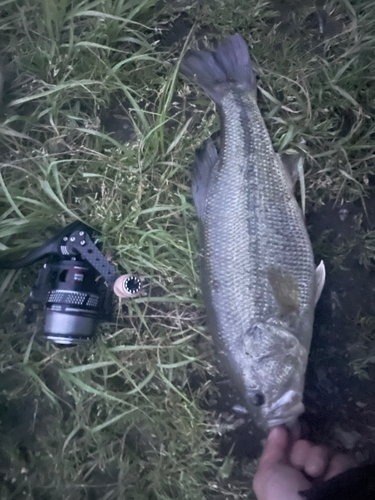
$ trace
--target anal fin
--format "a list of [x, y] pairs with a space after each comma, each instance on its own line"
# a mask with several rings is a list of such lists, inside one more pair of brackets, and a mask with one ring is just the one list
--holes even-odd
[[218, 153], [216, 148], [212, 139], [207, 139], [201, 148], [196, 151], [196, 156], [192, 166], [192, 193], [198, 217], [202, 219], [205, 211], [208, 189], [213, 168], [218, 159]]

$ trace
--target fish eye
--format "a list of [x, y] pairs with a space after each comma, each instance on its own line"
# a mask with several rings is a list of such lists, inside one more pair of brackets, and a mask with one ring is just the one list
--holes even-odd
[[265, 403], [265, 399], [264, 395], [260, 392], [258, 392], [251, 396], [251, 402], [256, 406], [261, 406]]

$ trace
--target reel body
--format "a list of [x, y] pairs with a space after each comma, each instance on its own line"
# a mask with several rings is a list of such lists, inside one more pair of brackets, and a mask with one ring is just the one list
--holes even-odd
[[[44, 258], [48, 259], [40, 271], [37, 281], [31, 291], [30, 296], [25, 305], [24, 313], [28, 324], [35, 321], [38, 311], [45, 309], [44, 337], [59, 345], [74, 345], [93, 338], [95, 334], [95, 329], [99, 320], [107, 320], [111, 317], [114, 283], [121, 279], [112, 265], [104, 256], [91, 238], [92, 229], [80, 222], [74, 222], [65, 228], [45, 244], [33, 251], [28, 255], [18, 260], [0, 260], [0, 269], [18, 269], [34, 263]], [[139, 294], [141, 287], [141, 283], [138, 277], [133, 275], [125, 275], [125, 279], [132, 284], [127, 295], [124, 291], [121, 296], [135, 296]]]

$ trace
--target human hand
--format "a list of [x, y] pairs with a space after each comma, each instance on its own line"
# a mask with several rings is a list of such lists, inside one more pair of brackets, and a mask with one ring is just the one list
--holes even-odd
[[310, 489], [314, 479], [323, 477], [327, 480], [355, 465], [349, 457], [339, 454], [330, 457], [329, 450], [323, 446], [317, 446], [305, 440], [299, 440], [292, 444], [287, 431], [284, 427], [279, 426], [272, 429], [261, 457], [258, 470], [254, 478], [253, 486], [258, 500], [299, 500], [303, 499], [297, 492]]

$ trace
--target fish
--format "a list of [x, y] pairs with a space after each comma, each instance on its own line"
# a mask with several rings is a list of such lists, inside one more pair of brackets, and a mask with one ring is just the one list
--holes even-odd
[[5, 67], [4, 63], [0, 58], [0, 109], [2, 108], [3, 102], [3, 93], [5, 77]]
[[296, 162], [283, 162], [275, 152], [267, 129], [257, 104], [257, 81], [246, 43], [240, 34], [233, 34], [214, 52], [207, 50], [189, 50], [181, 61], [180, 71], [192, 82], [200, 86], [215, 103], [220, 117], [220, 153], [211, 139], [207, 140], [197, 152], [191, 169], [193, 198], [198, 218], [200, 239], [200, 271], [202, 291], [207, 313], [208, 327], [220, 356], [235, 385], [240, 389], [246, 407], [249, 411], [255, 424], [266, 431], [277, 425], [293, 426], [304, 411], [303, 399], [304, 381], [312, 334], [315, 306], [324, 286], [325, 270], [323, 261], [316, 269], [311, 243], [306, 229], [303, 215], [294, 195], [295, 170], [290, 165]]

